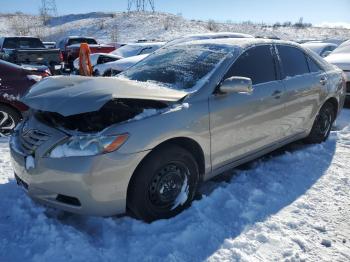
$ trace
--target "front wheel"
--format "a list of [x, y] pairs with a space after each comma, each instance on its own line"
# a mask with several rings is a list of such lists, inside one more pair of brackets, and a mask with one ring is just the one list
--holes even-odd
[[325, 141], [329, 136], [331, 129], [332, 126], [335, 119], [335, 111], [334, 106], [330, 102], [326, 102], [322, 107], [319, 112], [319, 113], [316, 118], [311, 131], [309, 135], [305, 140], [306, 143], [321, 143]]
[[175, 145], [166, 145], [150, 153], [137, 169], [131, 180], [128, 191], [127, 207], [136, 218], [149, 222], [159, 219], [169, 218], [178, 214], [189, 206], [193, 199], [198, 186], [199, 176], [198, 166], [194, 158], [187, 150]]

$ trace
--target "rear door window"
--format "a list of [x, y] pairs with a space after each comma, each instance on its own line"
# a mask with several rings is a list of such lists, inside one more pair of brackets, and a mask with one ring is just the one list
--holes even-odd
[[303, 52], [297, 48], [290, 46], [277, 45], [278, 53], [280, 60], [282, 64], [282, 71], [284, 75], [284, 77], [292, 77], [309, 73], [309, 70], [307, 60]]
[[252, 80], [253, 85], [277, 80], [274, 56], [272, 54], [272, 45], [264, 45], [251, 48], [244, 52], [235, 62], [231, 67], [225, 76], [224, 79], [234, 76], [238, 76], [247, 77]]
[[310, 56], [306, 55], [307, 59], [307, 60], [309, 67], [310, 72], [316, 72], [323, 71], [322, 69]]

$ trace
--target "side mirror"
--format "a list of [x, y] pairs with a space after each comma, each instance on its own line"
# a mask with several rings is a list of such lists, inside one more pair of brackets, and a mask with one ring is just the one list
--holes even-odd
[[226, 79], [223, 81], [219, 89], [221, 93], [247, 93], [251, 94], [253, 92], [252, 81], [250, 78], [234, 76]]

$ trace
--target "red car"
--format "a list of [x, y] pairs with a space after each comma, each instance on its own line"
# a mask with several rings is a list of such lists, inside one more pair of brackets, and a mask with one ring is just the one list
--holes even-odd
[[73, 63], [75, 59], [79, 57], [80, 44], [82, 43], [86, 43], [89, 45], [91, 53], [109, 53], [115, 50], [116, 49], [115, 47], [111, 45], [99, 44], [98, 43], [94, 38], [88, 37], [71, 36], [61, 39], [58, 44], [58, 48], [60, 49], [63, 56], [63, 59], [68, 68], [72, 70], [74, 69]]
[[41, 80], [42, 78], [50, 75], [50, 71], [47, 67], [39, 66], [19, 66], [15, 64], [0, 60], [0, 136], [5, 136], [10, 134], [12, 130], [22, 118], [22, 113], [28, 109], [24, 104], [19, 101], [20, 97], [28, 91], [32, 85]]

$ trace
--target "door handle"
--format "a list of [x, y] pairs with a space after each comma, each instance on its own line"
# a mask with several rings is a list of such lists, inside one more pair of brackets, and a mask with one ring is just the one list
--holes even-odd
[[321, 85], [326, 85], [327, 83], [327, 78], [325, 77], [321, 77], [320, 82]]
[[281, 93], [283, 93], [279, 90], [275, 90], [272, 94], [272, 95], [275, 99], [279, 99], [281, 97]]

